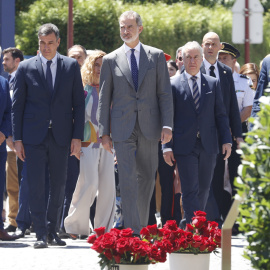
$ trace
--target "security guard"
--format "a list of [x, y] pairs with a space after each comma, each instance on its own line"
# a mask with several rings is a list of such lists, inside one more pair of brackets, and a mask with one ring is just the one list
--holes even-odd
[[[218, 56], [218, 60], [232, 69], [235, 88], [240, 114], [242, 125], [242, 132], [245, 133], [247, 132], [247, 119], [250, 117], [253, 103], [254, 96], [253, 91], [251, 88], [253, 82], [247, 76], [239, 74], [234, 70], [235, 66], [236, 59], [240, 56], [240, 52], [234, 47], [228, 43], [222, 42], [222, 46]], [[237, 175], [238, 166], [241, 164], [240, 155], [236, 153], [237, 144], [234, 140], [231, 155], [228, 161], [228, 165], [230, 181], [232, 189], [232, 195], [235, 195], [236, 190], [233, 184], [234, 180]], [[223, 206], [229, 211], [231, 204], [231, 200], [227, 200], [229, 201]]]

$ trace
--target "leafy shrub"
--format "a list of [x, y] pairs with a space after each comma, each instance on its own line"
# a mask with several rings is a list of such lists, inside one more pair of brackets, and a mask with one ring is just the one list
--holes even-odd
[[[217, 4], [211, 8], [193, 4], [183, 1], [177, 3], [167, 4], [163, 2], [153, 1], [153, 3], [147, 1], [143, 4], [139, 1], [133, 3], [120, 1], [104, 0], [74, 0], [74, 44], [80, 44], [84, 46], [88, 49], [101, 49], [107, 52], [110, 52], [123, 44], [119, 34], [118, 18], [121, 13], [127, 10], [133, 10], [137, 12], [141, 15], [143, 21], [144, 29], [141, 35], [141, 41], [145, 44], [160, 48], [165, 52], [169, 54], [175, 59], [175, 52], [177, 48], [192, 40], [198, 41], [200, 44], [205, 33], [209, 31], [215, 31], [220, 35], [221, 41], [225, 41], [231, 43], [232, 23], [232, 15], [231, 10]], [[16, 22], [16, 32], [15, 41], [17, 46], [27, 54], [35, 54], [38, 47], [36, 32], [40, 25], [49, 22], [56, 24], [60, 28], [61, 42], [59, 51], [64, 54], [66, 53], [68, 0], [38, 0], [29, 6], [28, 12], [20, 12]], [[250, 61], [258, 63], [270, 50], [270, 13], [266, 13], [264, 20], [264, 33], [265, 43], [250, 46]], [[244, 64], [244, 45], [235, 44], [240, 51], [241, 55], [239, 62]], [[196, 1], [196, 3], [201, 3], [204, 1]]]
[[258, 119], [253, 120], [254, 126], [253, 130], [248, 133], [245, 144], [241, 147], [243, 160], [239, 170], [240, 177], [237, 178], [236, 184], [239, 190], [239, 194], [245, 198], [244, 202], [240, 205], [240, 229], [247, 233], [247, 239], [249, 244], [245, 253], [245, 257], [250, 259], [254, 267], [261, 270], [265, 269], [270, 269], [270, 183], [270, 95], [269, 97], [270, 88], [265, 92], [268, 96], [264, 96], [261, 100], [261, 110], [258, 114]]

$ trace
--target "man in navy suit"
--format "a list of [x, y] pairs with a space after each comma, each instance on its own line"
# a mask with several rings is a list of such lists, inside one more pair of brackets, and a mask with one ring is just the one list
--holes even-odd
[[[58, 54], [57, 49], [60, 43], [59, 32], [58, 28], [52, 24], [45, 24], [40, 27], [38, 32], [39, 48], [40, 53], [35, 57], [21, 63], [16, 73], [12, 111], [12, 126], [16, 153], [22, 161], [26, 161], [28, 186], [29, 186], [31, 217], [35, 228], [37, 239], [33, 248], [42, 248], [47, 247], [47, 233], [49, 244], [65, 245], [66, 243], [60, 239], [56, 233], [57, 214], [62, 205], [65, 187], [68, 154], [70, 147], [71, 155], [78, 155], [80, 151], [81, 139], [83, 139], [84, 117], [84, 95], [79, 66], [76, 60]], [[46, 165], [48, 165], [50, 185], [48, 208], [45, 204], [45, 175]]]
[[270, 82], [270, 56], [264, 57], [261, 69], [256, 92], [254, 99], [254, 102], [251, 115], [253, 117], [255, 117], [258, 111], [259, 113], [260, 109], [260, 104], [259, 99], [264, 93], [265, 88], [267, 87]]
[[[10, 100], [8, 81], [0, 75], [0, 240], [5, 241], [15, 240], [16, 238], [15, 236], [11, 236], [4, 230], [2, 217], [3, 203], [3, 199], [4, 185], [6, 178], [5, 167], [7, 156], [6, 144], [6, 140], [11, 134], [11, 98]], [[0, 48], [0, 56], [1, 54], [1, 46]]]
[[[218, 80], [209, 76], [202, 74], [200, 69], [203, 59], [201, 46], [196, 41], [186, 43], [182, 51], [185, 70], [179, 77], [175, 77], [171, 82], [174, 102], [174, 118], [173, 139], [163, 150], [164, 160], [171, 166], [176, 159], [181, 181], [183, 204], [186, 222], [190, 223], [192, 219], [194, 211], [206, 209], [205, 208], [216, 161], [216, 156], [219, 152], [217, 132], [222, 140], [222, 150], [226, 160], [230, 155], [232, 142], [230, 133], [228, 120], [222, 99], [220, 86]], [[183, 222], [179, 225], [184, 226]]]

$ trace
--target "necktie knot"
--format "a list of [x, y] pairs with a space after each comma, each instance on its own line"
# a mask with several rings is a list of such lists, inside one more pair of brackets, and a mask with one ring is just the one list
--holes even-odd
[[135, 50], [136, 49], [131, 49], [132, 54], [134, 54]]
[[192, 76], [191, 79], [194, 83], [197, 79], [197, 76]]
[[52, 60], [48, 60], [50, 61], [47, 61], [47, 67], [50, 67], [52, 63]]
[[215, 66], [211, 65], [209, 69], [210, 69], [210, 76], [215, 77], [216, 77], [214, 70], [215, 70]]

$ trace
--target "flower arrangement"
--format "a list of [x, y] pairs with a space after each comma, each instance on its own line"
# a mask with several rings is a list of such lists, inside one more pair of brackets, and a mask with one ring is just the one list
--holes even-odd
[[195, 215], [192, 219], [192, 223], [186, 225], [185, 231], [179, 228], [174, 220], [167, 221], [161, 230], [155, 227], [157, 226], [147, 226], [141, 230], [141, 235], [142, 239], [146, 239], [148, 241], [155, 241], [155, 245], [162, 250], [168, 253], [176, 252], [179, 253], [191, 253], [195, 254], [202, 253], [209, 253], [216, 250], [217, 247], [220, 247], [221, 243], [221, 231], [218, 227], [217, 223], [213, 221], [206, 221], [206, 213], [201, 211], [197, 211], [193, 213]]
[[166, 261], [166, 253], [161, 246], [156, 244], [156, 242], [151, 242], [146, 239], [142, 240], [138, 237], [133, 237], [133, 232], [130, 228], [119, 230], [114, 228], [110, 230], [110, 232], [105, 233], [105, 227], [100, 227], [102, 228], [95, 229], [96, 234], [89, 236], [87, 240], [88, 243], [92, 244], [91, 248], [99, 253], [100, 260], [99, 263], [102, 270], [107, 266], [109, 270], [111, 266], [117, 264], [149, 264]]

